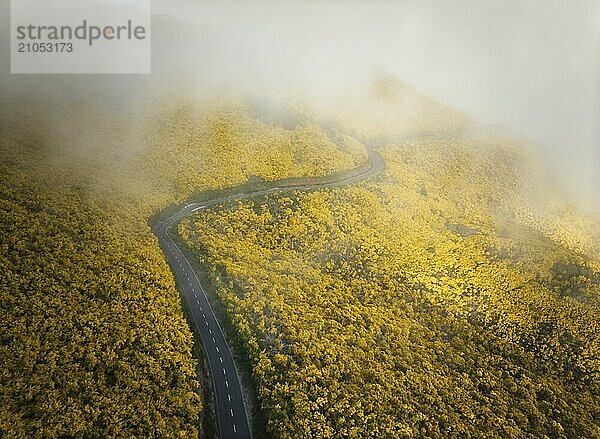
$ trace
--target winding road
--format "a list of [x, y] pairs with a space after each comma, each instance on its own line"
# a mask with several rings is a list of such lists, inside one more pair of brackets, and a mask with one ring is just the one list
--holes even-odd
[[154, 227], [153, 231], [158, 238], [160, 246], [180, 287], [182, 296], [189, 306], [194, 323], [203, 343], [213, 383], [216, 416], [221, 439], [252, 437], [248, 416], [242, 395], [240, 380], [231, 352], [218, 321], [209, 303], [205, 292], [194, 270], [182, 251], [171, 237], [170, 230], [185, 217], [199, 210], [225, 202], [255, 197], [275, 193], [294, 190], [312, 190], [345, 186], [376, 176], [384, 169], [383, 159], [376, 150], [380, 146], [394, 142], [406, 141], [417, 138], [439, 136], [430, 132], [419, 132], [376, 139], [369, 142], [368, 153], [369, 158], [367, 164], [352, 170], [324, 177], [278, 181], [269, 183], [272, 187], [265, 189], [212, 198], [203, 202], [186, 204], [166, 219]]

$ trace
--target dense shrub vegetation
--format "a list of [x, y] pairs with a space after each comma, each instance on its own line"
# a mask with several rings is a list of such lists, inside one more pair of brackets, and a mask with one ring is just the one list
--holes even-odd
[[43, 116], [36, 119], [27, 109], [21, 115], [8, 109], [1, 114], [3, 133], [0, 140], [0, 335], [0, 437], [197, 437], [202, 405], [191, 348], [191, 333], [184, 319], [172, 276], [147, 224], [149, 216], [172, 201], [182, 200], [196, 190], [236, 185], [256, 176], [269, 179], [308, 174], [319, 175], [351, 166], [362, 154], [358, 147], [355, 157], [337, 148], [317, 127], [302, 125], [290, 131], [251, 120], [242, 110], [200, 113], [185, 105], [158, 115], [146, 130], [146, 143], [131, 147], [126, 128], [132, 121], [118, 119], [94, 107], [74, 107], [53, 126]]
[[201, 190], [239, 185], [253, 179], [272, 181], [290, 177], [321, 176], [352, 168], [366, 161], [366, 150], [361, 144], [342, 132], [331, 132], [331, 139], [323, 130], [312, 123], [299, 121], [293, 129], [285, 129], [277, 125], [269, 125], [250, 117], [239, 108], [215, 110], [205, 109], [200, 113], [197, 108], [181, 105], [170, 109], [152, 128], [148, 135], [149, 147], [143, 158], [144, 169], [152, 176], [152, 183], [157, 189], [166, 190], [180, 198]]
[[[368, 137], [386, 137], [418, 131], [442, 133], [382, 148], [387, 171], [376, 179], [345, 188], [304, 193], [297, 192], [212, 207], [185, 220], [179, 230], [183, 238], [212, 269], [209, 274], [250, 357], [259, 398], [275, 438], [328, 437], [600, 437], [600, 319], [600, 227], [558, 198], [540, 190], [539, 181], [530, 176], [529, 156], [504, 141], [497, 145], [475, 137], [453, 138], [445, 135], [468, 130], [470, 118], [417, 95], [395, 81], [385, 80], [374, 85], [375, 107], [345, 106], [340, 122]], [[232, 106], [199, 109], [189, 105], [163, 106], [142, 126], [143, 136], [128, 132], [131, 121], [95, 107], [76, 106], [66, 115], [36, 117], [2, 109], [0, 146], [0, 374], [0, 437], [197, 437], [202, 404], [191, 348], [192, 338], [182, 312], [174, 281], [147, 223], [152, 214], [199, 191], [292, 177], [322, 176], [365, 163], [365, 148], [344, 131], [300, 117], [284, 127], [254, 119], [246, 109]]]
[[195, 435], [201, 407], [194, 364], [191, 357], [191, 335], [183, 318], [173, 280], [153, 237], [133, 205], [129, 207], [107, 194], [96, 194], [84, 169], [59, 163], [39, 152], [35, 146], [14, 142], [8, 151], [4, 142], [0, 189], [1, 285], [0, 359], [2, 374], [2, 403], [0, 431], [12, 437], [49, 437], [86, 436], [137, 437], [159, 435], [187, 437]]
[[483, 144], [473, 139], [460, 141], [426, 138], [384, 148], [387, 171], [379, 179], [343, 189], [275, 196], [217, 206], [200, 212], [180, 223], [180, 235], [200, 257], [214, 267], [211, 276], [251, 357], [254, 377], [271, 433], [280, 438], [319, 437], [513, 437], [600, 437], [600, 270], [598, 225], [559, 202], [543, 196], [529, 180], [526, 154], [507, 144], [475, 148], [468, 143]]

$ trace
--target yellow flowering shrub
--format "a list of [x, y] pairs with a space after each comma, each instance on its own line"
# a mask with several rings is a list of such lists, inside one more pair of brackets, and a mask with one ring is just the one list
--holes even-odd
[[[269, 429], [275, 437], [391, 437], [595, 437], [600, 435], [600, 357], [600, 262], [562, 239], [540, 218], [533, 227], [523, 220], [520, 196], [528, 157], [512, 145], [477, 148], [477, 139], [453, 140], [426, 138], [383, 148], [387, 170], [379, 178], [346, 188], [264, 197], [212, 207], [197, 213], [180, 223], [180, 235], [202, 260], [217, 268], [211, 276], [251, 359], [256, 386]], [[582, 227], [594, 221], [581, 218], [575, 243], [594, 240], [595, 229]]]

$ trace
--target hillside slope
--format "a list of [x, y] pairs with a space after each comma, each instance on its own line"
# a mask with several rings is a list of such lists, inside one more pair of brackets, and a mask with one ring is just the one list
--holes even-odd
[[[563, 205], [546, 199], [552, 218], [533, 208], [545, 200], [526, 199], [522, 193], [530, 185], [526, 153], [504, 142], [484, 147], [475, 139], [426, 138], [383, 148], [387, 169], [382, 177], [355, 187], [260, 198], [213, 207], [187, 218], [180, 226], [180, 234], [201, 259], [215, 268], [211, 276], [251, 356], [258, 393], [273, 436], [284, 438], [307, 437], [599, 437], [600, 395], [600, 263], [596, 251], [599, 241], [597, 224]], [[556, 221], [566, 225], [556, 234]]]
[[[249, 117], [243, 108], [200, 111], [189, 105], [175, 105], [145, 121], [111, 113], [98, 106], [78, 104], [55, 111], [44, 111], [45, 106], [35, 102], [14, 104], [1, 113], [0, 162], [0, 270], [0, 357], [1, 381], [0, 436], [12, 437], [151, 437], [196, 437], [199, 433], [202, 391], [196, 376], [196, 362], [192, 357], [192, 335], [183, 314], [173, 277], [149, 228], [148, 217], [171, 203], [181, 201], [197, 190], [226, 187], [254, 179], [326, 174], [351, 165], [358, 159], [341, 150], [318, 128], [300, 123], [293, 131], [261, 123]], [[146, 138], [142, 139], [130, 131], [133, 125], [141, 125]]]

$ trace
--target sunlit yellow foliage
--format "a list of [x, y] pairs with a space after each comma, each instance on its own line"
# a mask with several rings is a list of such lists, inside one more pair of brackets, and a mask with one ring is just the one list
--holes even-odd
[[[558, 239], [547, 239], [556, 233], [539, 220], [532, 229], [521, 219], [519, 199], [527, 157], [514, 146], [475, 148], [476, 139], [457, 141], [429, 138], [383, 149], [388, 170], [377, 180], [342, 189], [274, 196], [209, 208], [182, 222], [179, 233], [201, 258], [217, 268], [212, 277], [251, 358], [257, 390], [272, 433], [281, 438], [316, 437], [599, 437], [600, 329], [600, 267], [597, 260]], [[593, 238], [595, 231], [582, 229], [579, 243]]]
[[0, 409], [0, 437], [197, 437], [201, 405], [194, 361], [191, 354], [192, 337], [183, 315], [173, 278], [147, 222], [151, 214], [202, 189], [214, 189], [242, 183], [253, 177], [269, 180], [306, 175], [322, 175], [351, 167], [365, 159], [365, 147], [340, 134], [335, 144], [318, 128], [308, 123], [291, 130], [259, 123], [241, 110], [208, 113], [205, 117], [186, 106], [171, 114], [160, 114], [148, 125], [146, 140], [130, 148], [125, 142], [130, 139], [120, 131], [129, 125], [94, 108], [76, 108], [52, 130], [42, 122], [0, 113], [3, 132], [0, 141], [0, 286], [0, 389], [2, 405]]
[[183, 316], [172, 276], [142, 214], [115, 191], [105, 194], [94, 184], [93, 169], [49, 153], [40, 145], [4, 138], [1, 149], [0, 216], [0, 308], [0, 358], [2, 405], [0, 412], [0, 437], [197, 437], [201, 405], [194, 361], [191, 356], [192, 336]]
[[143, 158], [144, 168], [153, 179], [154, 186], [168, 192], [181, 200], [198, 191], [242, 184], [253, 178], [270, 181], [293, 177], [305, 177], [324, 176], [338, 171], [350, 169], [366, 161], [366, 150], [362, 145], [343, 133], [337, 133], [333, 140], [319, 127], [309, 122], [299, 124], [293, 129], [287, 130], [277, 125], [269, 125], [252, 118], [239, 108], [201, 111], [191, 106], [181, 105], [163, 114], [153, 127], [148, 137], [149, 147]]

